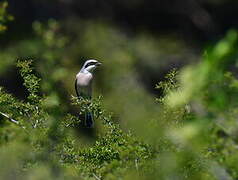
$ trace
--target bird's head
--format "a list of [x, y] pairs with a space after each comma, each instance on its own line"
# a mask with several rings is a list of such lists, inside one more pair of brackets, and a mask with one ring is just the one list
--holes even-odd
[[92, 59], [88, 60], [84, 63], [84, 64], [81, 70], [82, 71], [93, 72], [97, 67], [101, 65], [101, 63], [96, 60]]

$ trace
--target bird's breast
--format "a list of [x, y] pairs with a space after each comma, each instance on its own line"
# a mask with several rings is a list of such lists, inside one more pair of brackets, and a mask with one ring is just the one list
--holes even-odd
[[77, 79], [77, 85], [82, 87], [85, 86], [89, 86], [91, 82], [93, 77], [92, 74], [88, 73], [84, 74], [86, 73], [78, 73], [76, 77]]

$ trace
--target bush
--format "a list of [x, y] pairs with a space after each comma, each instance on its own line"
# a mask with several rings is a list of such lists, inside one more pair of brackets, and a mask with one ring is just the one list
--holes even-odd
[[[71, 178], [71, 174], [67, 175], [67, 171], [75, 171], [75, 176], [79, 178], [82, 174], [86, 177], [106, 177], [112, 174], [116, 177], [133, 167], [133, 169], [138, 169], [146, 160], [151, 158], [153, 150], [149, 145], [140, 141], [130, 133], [123, 132], [118, 125], [112, 122], [111, 115], [105, 112], [101, 104], [101, 97], [89, 102], [86, 100], [73, 97], [73, 105], [80, 105], [82, 113], [87, 108], [93, 111], [96, 118], [102, 122], [105, 129], [104, 134], [98, 135], [97, 139], [93, 145], [88, 147], [79, 142], [82, 137], [76, 137], [72, 131], [76, 127], [80, 125], [80, 120], [75, 116], [71, 114], [63, 115], [59, 106], [48, 106], [47, 97], [41, 97], [39, 94], [40, 79], [34, 75], [31, 66], [32, 60], [26, 61], [19, 61], [17, 65], [20, 69], [21, 75], [24, 81], [24, 85], [27, 89], [29, 94], [26, 101], [20, 101], [15, 98], [1, 89], [0, 104], [0, 110], [5, 116], [2, 129], [4, 139], [1, 140], [2, 147], [7, 148], [14, 146], [14, 151], [7, 154], [5, 158], [9, 158], [16, 157], [15, 153], [15, 149], [26, 147], [21, 152], [17, 152], [21, 158], [14, 160], [19, 168], [14, 168], [8, 162], [3, 166], [10, 170], [7, 174], [3, 168], [3, 174], [6, 173], [4, 177], [7, 178], [8, 174], [14, 171], [18, 172], [17, 176], [24, 178], [33, 176], [32, 173], [36, 173], [34, 175], [36, 179], [42, 175], [37, 174], [42, 171], [51, 178]], [[22, 154], [29, 154], [27, 155], [22, 157]]]

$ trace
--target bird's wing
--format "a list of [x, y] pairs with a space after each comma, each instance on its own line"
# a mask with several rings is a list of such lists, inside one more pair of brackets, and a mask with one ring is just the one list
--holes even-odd
[[78, 97], [80, 96], [78, 91], [77, 84], [77, 77], [75, 80], [75, 90]]

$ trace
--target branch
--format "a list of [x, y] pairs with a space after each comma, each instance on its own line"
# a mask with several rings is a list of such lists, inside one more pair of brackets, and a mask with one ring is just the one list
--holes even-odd
[[100, 178], [93, 173], [93, 176], [96, 178], [94, 179], [101, 180]]
[[5, 117], [11, 122], [16, 124], [20, 124], [19, 123], [18, 121], [13, 119], [6, 114], [2, 112], [0, 112], [1, 115]]
[[138, 159], [135, 159], [135, 165], [137, 172], [138, 170]]

